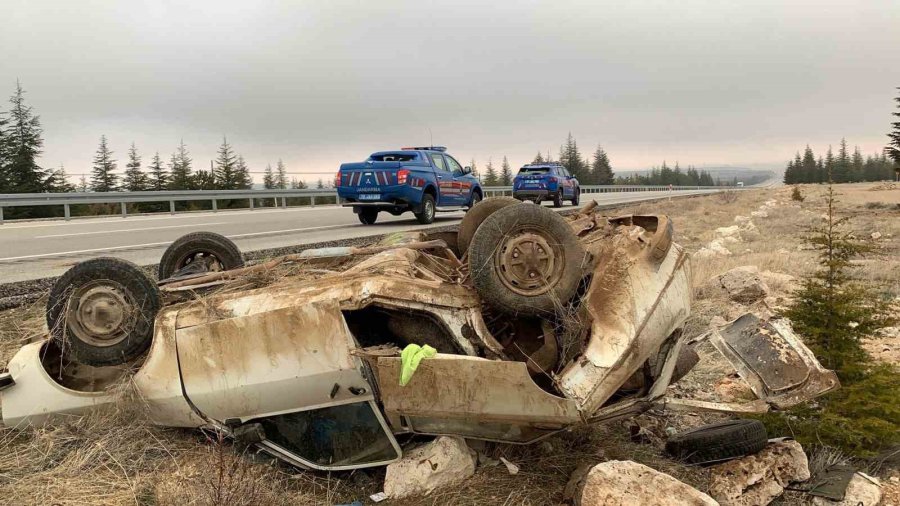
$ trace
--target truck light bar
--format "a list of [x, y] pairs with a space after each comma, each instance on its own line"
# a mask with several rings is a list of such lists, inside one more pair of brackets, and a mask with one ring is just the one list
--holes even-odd
[[400, 150], [426, 150], [442, 152], [446, 152], [447, 148], [443, 146], [431, 146], [427, 147], [404, 147]]

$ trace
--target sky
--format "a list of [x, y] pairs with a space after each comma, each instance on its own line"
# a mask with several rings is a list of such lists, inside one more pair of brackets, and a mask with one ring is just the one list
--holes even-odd
[[530, 161], [538, 150], [555, 154], [570, 131], [585, 154], [602, 144], [616, 170], [644, 169], [662, 162], [707, 166], [780, 167], [808, 142], [818, 153], [843, 138], [870, 154], [884, 147], [900, 79], [900, 4], [897, 0], [817, 1], [752, 0], [606, 1], [311, 1], [182, 1], [5, 0], [0, 24], [0, 97], [13, 93], [18, 78], [44, 127], [45, 149], [40, 162], [45, 167], [64, 165], [70, 174], [87, 173], [101, 134], [107, 136], [122, 171], [128, 146], [134, 141], [146, 162], [157, 150], [165, 161], [183, 138], [198, 167], [207, 167], [224, 135], [256, 173], [282, 158], [290, 171], [311, 180], [333, 174], [341, 162], [364, 160], [373, 151], [412, 145], [444, 145], [463, 163], [475, 158], [479, 168], [508, 156], [513, 167]]

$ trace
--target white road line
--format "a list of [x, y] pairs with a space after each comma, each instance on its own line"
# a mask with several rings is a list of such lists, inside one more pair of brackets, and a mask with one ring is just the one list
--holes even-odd
[[205, 223], [182, 225], [169, 226], [145, 228], [139, 228], [116, 230], [103, 231], [83, 232], [63, 234], [55, 234], [51, 235], [35, 236], [34, 239], [67, 237], [88, 235], [107, 234], [127, 232], [140, 232], [156, 230], [180, 228], [197, 227], [202, 227], [226, 224], [226, 222], [214, 222], [212, 223]]
[[306, 231], [322, 230], [342, 228], [350, 228], [357, 227], [360, 225], [346, 224], [341, 224], [337, 225], [321, 226], [303, 228], [279, 230], [273, 231], [252, 233], [232, 235], [226, 236], [231, 239], [237, 239], [257, 236], [268, 235]]

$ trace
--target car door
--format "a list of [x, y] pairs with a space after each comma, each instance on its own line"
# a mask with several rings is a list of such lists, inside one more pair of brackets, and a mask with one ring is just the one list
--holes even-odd
[[562, 169], [563, 173], [563, 179], [561, 184], [563, 184], [565, 198], [570, 198], [574, 197], [575, 184], [575, 180], [573, 176], [569, 173], [567, 169]]
[[438, 199], [437, 206], [453, 206], [460, 205], [458, 193], [454, 193], [453, 175], [448, 169], [446, 159], [442, 153], [434, 152], [428, 152], [429, 156], [433, 164], [438, 186]]
[[473, 186], [471, 179], [465, 174], [461, 165], [452, 156], [444, 154], [452, 177], [453, 184], [453, 188], [456, 193], [458, 202], [457, 205], [465, 205], [469, 203]]

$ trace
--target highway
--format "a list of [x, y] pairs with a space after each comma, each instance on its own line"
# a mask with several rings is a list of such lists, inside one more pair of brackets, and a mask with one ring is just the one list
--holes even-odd
[[[168, 244], [183, 235], [195, 231], [211, 231], [230, 237], [244, 252], [383, 234], [399, 230], [423, 229], [457, 224], [464, 212], [438, 213], [433, 225], [419, 225], [411, 213], [396, 217], [381, 212], [377, 224], [370, 226], [361, 225], [351, 209], [334, 206], [319, 206], [313, 208], [305, 207], [193, 213], [77, 219], [70, 221], [36, 221], [9, 223], [0, 226], [0, 284], [57, 276], [79, 261], [102, 256], [115, 256], [143, 265], [157, 263]], [[672, 193], [652, 192], [582, 194], [582, 204], [591, 198], [602, 204], [617, 204], [664, 198], [672, 196], [710, 193], [715, 190], [691, 190]], [[562, 210], [572, 208], [567, 204]]]

